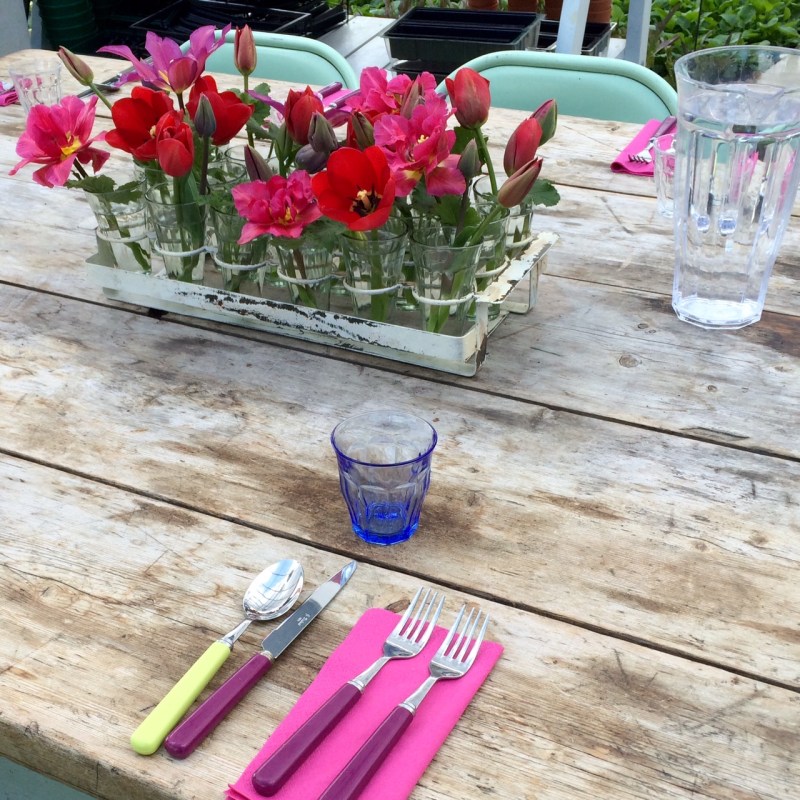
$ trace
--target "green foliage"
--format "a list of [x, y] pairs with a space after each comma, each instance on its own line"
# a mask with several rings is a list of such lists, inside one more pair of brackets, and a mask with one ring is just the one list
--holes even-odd
[[[787, 47], [797, 47], [800, 43], [796, 22], [800, 17], [800, 0], [677, 0], [653, 0], [651, 15], [651, 31], [647, 65], [674, 84], [674, 63], [679, 57], [696, 50], [719, 46], [764, 44]], [[619, 24], [617, 35], [624, 36], [629, 2], [625, 0], [614, 0], [612, 19]]]

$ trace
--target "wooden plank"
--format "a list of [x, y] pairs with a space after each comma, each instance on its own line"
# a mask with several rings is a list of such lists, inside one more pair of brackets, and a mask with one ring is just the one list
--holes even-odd
[[[127, 744], [131, 730], [211, 640], [237, 623], [239, 599], [251, 576], [264, 565], [288, 554], [302, 561], [311, 587], [340, 567], [344, 557], [27, 462], [0, 455], [0, 494], [15, 497], [15, 505], [0, 504], [0, 587], [4, 636], [0, 638], [0, 749], [2, 753], [108, 800], [191, 800], [216, 797], [241, 772], [366, 607], [404, 607], [420, 578], [362, 562], [351, 583], [188, 761], [178, 762], [160, 753], [148, 758], [135, 755]], [[793, 800], [800, 777], [796, 753], [798, 694], [491, 602], [481, 601], [492, 617], [490, 637], [505, 644], [504, 656], [414, 791], [412, 800], [451, 800], [476, 796], [528, 800], [692, 800]], [[246, 633], [213, 685], [245, 661], [269, 626], [269, 622]], [[475, 598], [446, 586], [448, 621], [460, 602]], [[369, 551], [381, 561], [393, 561], [396, 550]]]
[[[371, 560], [499, 599], [793, 686], [800, 686], [800, 637], [791, 621], [800, 607], [798, 531], [800, 527], [800, 464], [502, 398], [483, 385], [475, 391], [271, 347], [245, 340], [9, 287], [3, 292], [0, 334], [0, 416], [4, 421], [3, 447], [10, 452], [276, 532], [296, 540]], [[353, 537], [341, 498], [328, 434], [337, 421], [360, 410], [387, 406], [408, 407], [432, 421], [441, 435], [421, 528], [410, 546], [377, 551]]]
[[[545, 224], [558, 230], [563, 239], [548, 257], [547, 273], [583, 280], [541, 279], [539, 304], [529, 315], [506, 320], [490, 341], [489, 354], [476, 385], [500, 394], [717, 441], [793, 457], [800, 455], [800, 442], [792, 429], [800, 408], [800, 386], [797, 381], [800, 351], [796, 322], [769, 312], [759, 324], [736, 332], [705, 332], [677, 320], [666, 296], [671, 267], [657, 239], [664, 234], [653, 228], [649, 238], [612, 236], [613, 245], [593, 236], [593, 254], [585, 245], [584, 230], [553, 216]], [[2, 226], [5, 247], [0, 252], [0, 280], [106, 304], [100, 292], [87, 284], [83, 259], [95, 249], [92, 215], [81, 193], [48, 189], [20, 180], [13, 187], [17, 203], [8, 203]], [[768, 303], [800, 310], [800, 271], [783, 262], [774, 276]], [[622, 203], [633, 221], [643, 218], [642, 203], [617, 195], [606, 205], [584, 191], [585, 207], [617, 214]], [[56, 236], [31, 236], [28, 208], [37, 207], [37, 227], [58, 232]], [[640, 291], [604, 287], [590, 281], [603, 277], [611, 284], [639, 285]], [[333, 357], [365, 363], [376, 363], [339, 351]]]

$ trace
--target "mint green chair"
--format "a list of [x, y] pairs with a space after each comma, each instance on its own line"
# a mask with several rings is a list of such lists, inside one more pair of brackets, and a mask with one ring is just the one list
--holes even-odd
[[[323, 86], [335, 82], [341, 82], [344, 88], [358, 89], [359, 82], [354, 70], [341, 54], [329, 46], [317, 40], [286, 34], [263, 32], [253, 32], [257, 52], [257, 67], [250, 79], [279, 80], [295, 83]], [[238, 75], [233, 59], [235, 33], [232, 29], [226, 37], [225, 43], [208, 58], [206, 65], [207, 71]]]
[[[492, 106], [532, 111], [549, 98], [557, 99], [559, 112], [568, 115], [615, 121], [643, 123], [651, 119], [675, 115], [677, 110], [677, 93], [664, 79], [645, 67], [625, 60], [537, 51], [518, 51], [506, 50], [480, 56], [463, 64], [481, 74], [490, 81]], [[445, 92], [443, 82], [438, 89]]]

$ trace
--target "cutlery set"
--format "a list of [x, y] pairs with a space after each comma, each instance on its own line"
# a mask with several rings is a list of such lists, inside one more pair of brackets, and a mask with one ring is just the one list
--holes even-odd
[[274, 661], [334, 598], [356, 570], [357, 562], [352, 561], [311, 594], [289, 617], [263, 640], [262, 649], [226, 681], [183, 722], [172, 730], [175, 725], [227, 658], [234, 643], [251, 621], [247, 605], [248, 600], [258, 604], [254, 597], [261, 594], [262, 611], [271, 605], [274, 612], [268, 618], [279, 616], [290, 608], [299, 593], [303, 575], [301, 566], [291, 559], [277, 563], [260, 574], [249, 588], [244, 601], [246, 619], [225, 637], [212, 644], [135, 731], [131, 738], [131, 745], [136, 752], [145, 755], [154, 753], [166, 737], [165, 747], [170, 754], [182, 759], [190, 754], [268, 670]]
[[667, 116], [656, 129], [650, 138], [647, 144], [640, 152], [628, 155], [629, 161], [636, 163], [647, 164], [653, 161], [652, 150], [658, 138], [671, 132], [677, 126], [677, 119], [673, 116]]
[[[138, 753], [151, 754], [164, 742], [166, 751], [176, 758], [186, 758], [271, 667], [279, 656], [341, 590], [358, 566], [354, 560], [312, 593], [301, 606], [263, 640], [259, 651], [177, 726], [173, 727], [228, 657], [234, 643], [254, 619], [273, 619], [289, 610], [302, 589], [303, 567], [290, 559], [268, 566], [252, 583], [242, 600], [246, 618], [226, 636], [214, 642], [142, 723], [130, 739]], [[252, 775], [252, 787], [262, 796], [273, 796], [282, 788], [356, 704], [388, 661], [414, 658], [424, 651], [435, 629], [445, 601], [445, 595], [420, 587], [399, 621], [383, 642], [382, 653], [369, 667], [339, 687], [300, 727], [260, 764]], [[429, 676], [407, 698], [393, 708], [324, 791], [318, 800], [356, 800], [412, 721], [421, 703], [438, 680], [463, 678], [475, 662], [483, 642], [489, 619], [482, 611], [462, 606], [428, 665]]]
[[[428, 667], [430, 675], [416, 690], [392, 710], [323, 792], [317, 800], [355, 800], [362, 792], [411, 723], [420, 704], [438, 680], [463, 678], [474, 663], [483, 641], [489, 618], [479, 610], [471, 610], [465, 619], [466, 606], [462, 606], [442, 643], [431, 658]], [[252, 784], [258, 793], [265, 796], [273, 796], [318, 745], [335, 727], [359, 699], [367, 684], [387, 661], [393, 658], [410, 658], [421, 653], [431, 634], [444, 602], [444, 595], [440, 598], [433, 615], [428, 619], [436, 601], [436, 594], [429, 598], [430, 590], [426, 592], [412, 620], [407, 619], [422, 594], [420, 589], [403, 617], [384, 642], [384, 655], [370, 667], [339, 690], [253, 773]]]

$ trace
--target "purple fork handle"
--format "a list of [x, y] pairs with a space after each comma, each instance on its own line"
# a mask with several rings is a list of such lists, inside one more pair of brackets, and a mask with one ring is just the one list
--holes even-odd
[[353, 684], [347, 683], [342, 686], [278, 748], [263, 763], [253, 774], [252, 783], [258, 793], [265, 796], [271, 796], [275, 794], [356, 703], [363, 693]]
[[319, 800], [355, 800], [367, 785], [386, 757], [413, 719], [413, 714], [402, 706], [397, 706], [381, 724], [321, 795]]
[[180, 760], [189, 756], [227, 714], [247, 693], [269, 669], [272, 665], [271, 659], [260, 651], [241, 667], [214, 692], [188, 717], [172, 731], [165, 741], [165, 748], [170, 755]]

